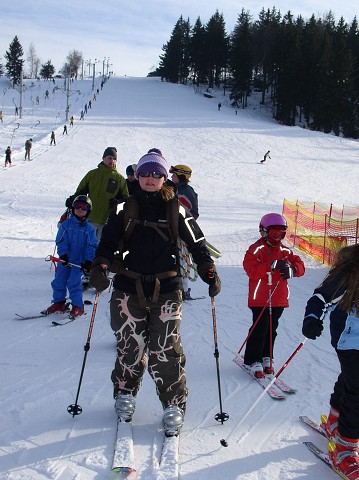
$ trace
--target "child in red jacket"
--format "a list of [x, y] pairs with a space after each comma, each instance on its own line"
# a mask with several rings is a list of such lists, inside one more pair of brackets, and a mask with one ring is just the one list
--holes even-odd
[[287, 280], [293, 276], [298, 277], [304, 275], [305, 269], [303, 261], [281, 242], [286, 234], [287, 224], [285, 218], [279, 214], [269, 213], [262, 217], [259, 227], [261, 238], [249, 247], [244, 257], [243, 266], [249, 278], [248, 306], [253, 312], [253, 322], [247, 342], [244, 358], [244, 363], [250, 367], [254, 377], [261, 378], [266, 374], [273, 374], [273, 348], [279, 321], [284, 309], [288, 307], [289, 290]]

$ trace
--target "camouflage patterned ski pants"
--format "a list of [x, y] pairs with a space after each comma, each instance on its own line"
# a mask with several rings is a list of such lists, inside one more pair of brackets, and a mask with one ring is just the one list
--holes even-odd
[[116, 396], [119, 391], [137, 394], [148, 360], [148, 370], [157, 387], [157, 392], [163, 405], [177, 404], [185, 408], [187, 394], [185, 368], [186, 359], [183, 350], [180, 334], [180, 325], [182, 314], [182, 295], [180, 290], [160, 295], [157, 303], [151, 304], [148, 300], [146, 307], [139, 307], [136, 294], [131, 294], [115, 289], [112, 295], [110, 307], [111, 315], [111, 327], [117, 336], [117, 356], [114, 369], [111, 378], [114, 385], [114, 395]]

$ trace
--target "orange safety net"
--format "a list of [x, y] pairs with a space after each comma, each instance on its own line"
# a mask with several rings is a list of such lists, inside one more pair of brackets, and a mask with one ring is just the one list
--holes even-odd
[[288, 228], [286, 238], [289, 243], [303, 251], [317, 260], [327, 265], [332, 265], [337, 251], [344, 246], [358, 243], [359, 231], [359, 206], [355, 207], [351, 207], [345, 206], [341, 209], [336, 208], [331, 205], [328, 207], [314, 203], [308, 204], [301, 204], [299, 201], [293, 202], [284, 199], [283, 204], [283, 214], [288, 224]]

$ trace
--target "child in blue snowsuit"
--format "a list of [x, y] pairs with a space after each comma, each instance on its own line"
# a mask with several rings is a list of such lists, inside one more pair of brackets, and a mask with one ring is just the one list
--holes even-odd
[[[58, 255], [61, 261], [55, 274], [55, 277], [51, 284], [53, 291], [53, 296], [52, 305], [46, 310], [47, 314], [58, 312], [63, 313], [66, 308], [66, 292], [68, 288], [72, 309], [69, 316], [73, 319], [84, 313], [83, 301], [82, 274], [89, 272], [94, 258], [98, 243], [94, 227], [87, 220], [92, 208], [92, 201], [85, 195], [79, 195], [74, 200], [72, 206], [72, 215], [61, 223], [56, 237], [56, 243]], [[72, 266], [70, 264], [78, 265], [80, 267]]]

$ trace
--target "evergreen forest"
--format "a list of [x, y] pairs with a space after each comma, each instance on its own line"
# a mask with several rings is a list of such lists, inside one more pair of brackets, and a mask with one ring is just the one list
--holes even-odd
[[163, 47], [158, 68], [149, 75], [159, 75], [165, 81], [185, 84], [204, 85], [210, 92], [210, 88], [224, 88], [224, 94], [228, 93], [232, 106], [236, 108], [246, 108], [248, 98], [254, 91], [261, 92], [261, 104], [269, 103], [274, 118], [280, 123], [291, 126], [298, 125], [315, 130], [359, 139], [359, 39], [358, 24], [356, 16], [349, 25], [342, 17], [337, 23], [331, 11], [322, 18], [316, 18], [314, 14], [306, 21], [301, 15], [295, 18], [290, 11], [283, 16], [274, 6], [272, 9], [262, 9], [255, 22], [248, 11], [242, 9], [232, 32], [228, 35], [223, 14], [216, 11], [205, 25], [199, 16], [193, 26], [181, 16], [175, 24], [169, 40]]

